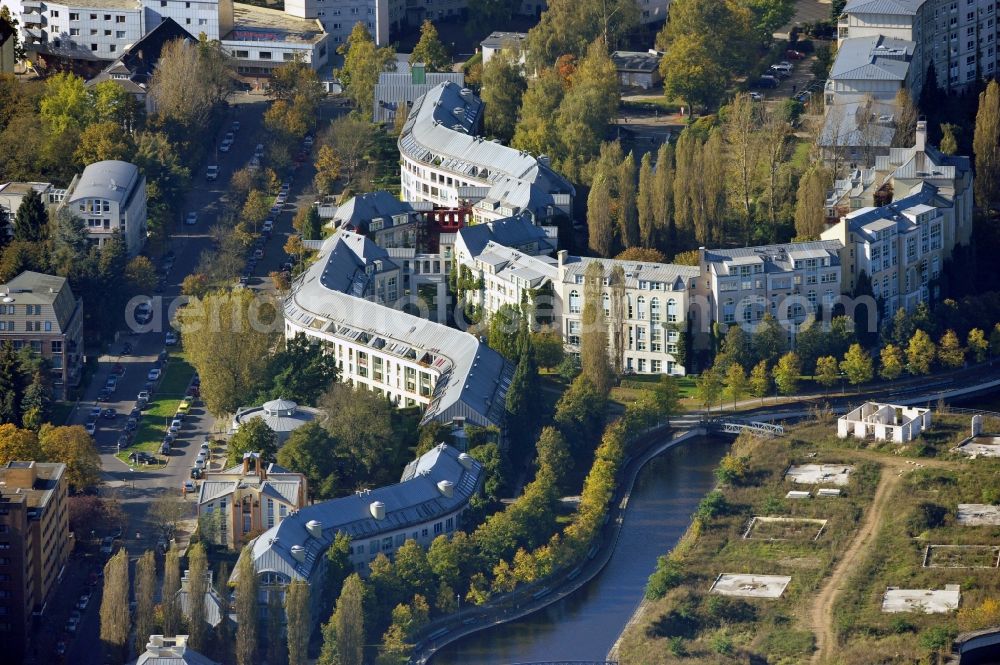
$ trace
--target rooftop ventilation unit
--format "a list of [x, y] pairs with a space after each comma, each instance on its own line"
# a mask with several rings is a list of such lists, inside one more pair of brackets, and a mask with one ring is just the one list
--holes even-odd
[[291, 554], [294, 559], [299, 562], [305, 562], [306, 556], [306, 551], [304, 547], [300, 545], [293, 545], [290, 549]]
[[375, 501], [370, 504], [370, 512], [376, 520], [383, 520], [385, 517], [385, 504], [380, 501]]

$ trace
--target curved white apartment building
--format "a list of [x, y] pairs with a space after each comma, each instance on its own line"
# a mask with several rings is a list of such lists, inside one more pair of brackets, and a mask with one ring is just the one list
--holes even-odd
[[571, 216], [575, 191], [571, 183], [551, 169], [546, 158], [539, 158], [476, 135], [482, 120], [483, 103], [472, 91], [451, 82], [443, 82], [415, 101], [398, 140], [401, 163], [402, 199], [409, 201], [427, 201], [443, 207], [454, 208], [473, 203], [473, 215], [476, 222], [491, 221], [527, 212], [536, 224], [559, 215]]

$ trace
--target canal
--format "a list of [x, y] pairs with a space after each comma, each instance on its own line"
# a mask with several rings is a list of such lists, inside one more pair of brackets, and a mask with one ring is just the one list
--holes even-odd
[[715, 485], [713, 471], [731, 443], [726, 439], [700, 438], [672, 449], [649, 463], [640, 474], [634, 487], [618, 545], [606, 568], [590, 583], [573, 595], [525, 619], [474, 634], [443, 649], [431, 661], [432, 665], [500, 665], [560, 660], [603, 660], [643, 596], [646, 580], [655, 567], [657, 557], [672, 548], [687, 528], [697, 504]]

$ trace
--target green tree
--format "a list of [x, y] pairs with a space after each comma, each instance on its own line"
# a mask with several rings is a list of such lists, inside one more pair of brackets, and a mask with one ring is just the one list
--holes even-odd
[[609, 256], [613, 255], [614, 239], [614, 225], [612, 195], [612, 182], [611, 175], [603, 165], [600, 163], [588, 195], [587, 205], [588, 244], [591, 249], [600, 256]]
[[258, 661], [258, 580], [253, 561], [252, 547], [248, 545], [243, 550], [236, 566], [235, 611], [237, 625], [236, 644], [236, 660], [238, 665], [257, 665]]
[[841, 370], [844, 372], [849, 382], [853, 385], [859, 385], [871, 381], [874, 375], [874, 370], [873, 361], [871, 357], [863, 348], [860, 344], [852, 344], [840, 365]]
[[283, 665], [287, 664], [288, 646], [284, 640], [283, 630], [284, 608], [280, 592], [274, 588], [267, 591], [267, 612], [266, 631], [267, 655], [266, 662], [270, 665]]
[[781, 356], [786, 352], [788, 347], [787, 336], [781, 325], [770, 313], [765, 313], [752, 337], [752, 345], [755, 356], [759, 359], [767, 361], [769, 365], [776, 363]]
[[938, 359], [944, 367], [953, 369], [962, 367], [965, 362], [965, 349], [963, 349], [957, 335], [953, 330], [948, 329], [941, 338], [937, 351], [937, 355]]
[[569, 448], [564, 437], [555, 427], [548, 426], [542, 429], [536, 444], [537, 458], [537, 464], [539, 468], [539, 473], [550, 473], [557, 488], [561, 487], [566, 475], [573, 467], [573, 459]]
[[967, 345], [968, 351], [974, 358], [976, 363], [982, 363], [986, 361], [988, 355], [989, 345], [984, 333], [980, 328], [974, 328], [969, 331], [967, 339]]
[[993, 79], [980, 94], [973, 141], [973, 150], [975, 159], [976, 175], [974, 186], [976, 205], [985, 210], [995, 208], [1000, 198], [1000, 83]]
[[161, 595], [161, 604], [164, 635], [173, 636], [179, 633], [182, 625], [180, 609], [177, 594], [181, 586], [179, 554], [176, 548], [172, 547], [165, 554], [164, 572]]
[[732, 399], [734, 410], [738, 401], [745, 397], [749, 389], [749, 382], [745, 370], [740, 364], [733, 362], [729, 366], [725, 373], [725, 393], [731, 401]]
[[607, 48], [616, 49], [625, 37], [639, 23], [639, 7], [628, 0], [615, 0], [608, 2], [599, 2], [595, 0], [552, 0], [542, 14], [539, 21], [528, 33], [526, 48], [527, 55], [533, 66], [552, 65], [560, 56], [568, 55], [580, 58], [586, 53], [590, 45], [600, 42]]
[[521, 109], [512, 144], [515, 148], [539, 155], [544, 154], [555, 160], [561, 159], [564, 150], [560, 143], [559, 130], [556, 123], [556, 115], [565, 94], [564, 81], [554, 69], [544, 69], [530, 82], [522, 98]]
[[769, 394], [771, 386], [771, 376], [768, 370], [768, 364], [766, 360], [762, 360], [756, 364], [751, 372], [749, 379], [751, 394], [755, 397], [762, 399]]
[[148, 550], [136, 561], [135, 584], [135, 591], [136, 607], [134, 616], [135, 624], [135, 638], [134, 652], [141, 654], [145, 649], [146, 641], [150, 635], [154, 634], [156, 622], [154, 613], [157, 577], [155, 554]]
[[598, 153], [609, 123], [617, 114], [619, 99], [617, 72], [604, 43], [599, 40], [589, 45], [586, 55], [580, 60], [571, 79], [571, 84], [560, 102], [556, 119], [563, 155], [558, 166], [570, 179], [580, 173], [585, 163]]
[[989, 339], [990, 355], [993, 356], [1000, 355], [1000, 323], [996, 323], [991, 331]]
[[640, 229], [638, 223], [636, 181], [637, 176], [635, 160], [631, 151], [617, 169], [618, 209], [618, 222], [619, 232], [622, 243], [625, 247], [635, 247], [640, 245]]
[[70, 486], [77, 490], [95, 486], [100, 482], [101, 460], [94, 441], [82, 426], [55, 426], [46, 423], [40, 429], [38, 439], [42, 450], [42, 454], [47, 460], [66, 464], [66, 479]]
[[957, 132], [961, 130], [957, 125], [949, 123], [941, 123], [941, 128], [942, 136], [939, 148], [943, 154], [951, 156], [955, 155], [958, 151]]
[[92, 123], [81, 132], [77, 148], [73, 154], [74, 160], [83, 167], [96, 162], [108, 160], [129, 160], [135, 150], [130, 137], [119, 123], [111, 121]]
[[483, 68], [481, 97], [485, 107], [484, 127], [488, 135], [494, 136], [504, 143], [509, 143], [514, 136], [518, 114], [527, 85], [516, 55], [507, 50], [503, 49], [493, 55]]
[[273, 356], [267, 373], [270, 377], [271, 386], [266, 393], [266, 399], [275, 399], [284, 398], [304, 404], [315, 404], [332, 383], [336, 381], [339, 373], [333, 356], [323, 352], [322, 346], [318, 341], [303, 334], [299, 334], [290, 339], [285, 340], [284, 349]]
[[647, 248], [654, 247], [656, 239], [655, 194], [655, 176], [652, 164], [651, 153], [647, 152], [642, 158], [639, 170], [636, 204], [637, 208], [637, 221], [641, 245]]
[[534, 349], [537, 362], [539, 366], [550, 370], [559, 366], [565, 357], [564, 347], [561, 334], [557, 329], [546, 327], [536, 332], [531, 333], [531, 344]]
[[231, 59], [218, 41], [202, 41], [197, 44], [178, 39], [165, 45], [160, 55], [150, 86], [149, 93], [156, 105], [158, 119], [163, 123], [171, 123], [188, 130], [197, 130], [205, 126], [214, 110], [222, 103], [232, 90], [235, 74]]
[[884, 379], [892, 381], [900, 377], [905, 368], [905, 361], [902, 350], [897, 346], [892, 344], [888, 344], [881, 349], [881, 361], [880, 376]]
[[106, 652], [114, 660], [122, 661], [126, 655], [125, 651], [130, 629], [129, 590], [130, 586], [128, 557], [125, 548], [120, 548], [107, 562], [104, 567], [104, 581], [100, 612], [100, 638]]
[[342, 165], [341, 160], [333, 148], [329, 145], [321, 145], [318, 150], [317, 157], [314, 165], [316, 172], [314, 179], [314, 184], [319, 193], [324, 195], [333, 193], [337, 179], [341, 176]]
[[600, 394], [606, 395], [611, 387], [611, 370], [608, 359], [608, 333], [604, 315], [603, 292], [604, 269], [600, 261], [591, 261], [586, 267], [584, 277], [584, 300], [582, 314], [581, 357], [582, 375], [587, 377]]
[[808, 239], [817, 239], [825, 228], [825, 204], [827, 193], [832, 183], [832, 173], [817, 162], [800, 178], [796, 197], [795, 218], [796, 237], [803, 240]]
[[338, 74], [347, 95], [363, 113], [368, 113], [373, 107], [374, 89], [381, 71], [393, 71], [395, 67], [395, 53], [391, 47], [378, 48], [364, 24], [359, 21], [354, 26], [346, 42], [338, 48], [338, 53], [344, 56], [344, 64]]
[[48, 216], [40, 194], [32, 187], [17, 208], [13, 222], [14, 232], [14, 239], [30, 242], [37, 242], [46, 239], [48, 226]]
[[837, 359], [833, 356], [822, 356], [816, 360], [815, 376], [815, 380], [827, 390], [836, 384], [840, 376], [840, 372]]
[[907, 365], [907, 370], [914, 375], [924, 375], [929, 374], [936, 356], [936, 349], [934, 344], [929, 335], [925, 331], [917, 329], [913, 334], [909, 341], [906, 351]]
[[702, 404], [710, 411], [712, 407], [719, 399], [723, 391], [724, 385], [722, 379], [714, 368], [705, 371], [695, 380], [695, 393], [698, 400]]
[[303, 473], [306, 477], [310, 498], [314, 500], [332, 499], [339, 493], [337, 467], [338, 461], [334, 449], [335, 442], [319, 422], [312, 421], [293, 431], [284, 445], [278, 450], [277, 461], [280, 466], [296, 472]]
[[39, 104], [39, 113], [44, 126], [51, 135], [61, 134], [69, 130], [81, 131], [93, 120], [94, 110], [82, 78], [67, 72], [60, 72], [45, 80], [45, 90]]
[[38, 438], [34, 431], [26, 429], [21, 429], [11, 422], [0, 424], [0, 466], [12, 461], [42, 461], [46, 459], [39, 444]]
[[364, 659], [365, 631], [365, 614], [363, 605], [364, 597], [364, 585], [360, 578], [357, 574], [352, 574], [345, 582], [334, 612], [331, 621], [335, 627], [336, 645], [340, 665], [363, 665]]
[[203, 543], [199, 542], [192, 545], [188, 553], [188, 575], [189, 579], [188, 594], [188, 619], [187, 624], [191, 648], [202, 652], [206, 650], [208, 638], [208, 628], [205, 597], [208, 589], [208, 569], [207, 556]]
[[653, 390], [653, 398], [656, 405], [657, 409], [661, 416], [667, 419], [678, 412], [678, 408], [680, 397], [680, 390], [676, 380], [673, 376], [666, 374], [661, 374]]
[[651, 193], [653, 213], [653, 222], [655, 242], [651, 245], [660, 248], [669, 257], [675, 250], [676, 235], [674, 225], [674, 146], [668, 142], [664, 142], [657, 151], [656, 167]]
[[260, 453], [261, 459], [267, 462], [274, 461], [278, 451], [277, 438], [275, 433], [261, 417], [254, 417], [243, 423], [230, 439], [227, 446], [227, 465], [239, 464], [246, 453]]
[[780, 393], [784, 395], [792, 395], [796, 393], [798, 389], [799, 378], [801, 373], [801, 364], [798, 355], [794, 352], [788, 352], [780, 358], [773, 371], [774, 379]]
[[424, 19], [420, 29], [420, 38], [414, 47], [410, 57], [410, 63], [424, 63], [428, 71], [435, 72], [445, 72], [450, 71], [451, 59], [445, 47], [440, 41], [437, 29], [430, 20]]
[[187, 357], [201, 377], [201, 397], [212, 414], [234, 413], [247, 394], [254, 394], [264, 380], [273, 341], [281, 325], [280, 313], [272, 303], [262, 301], [260, 297], [246, 290], [227, 292], [214, 292], [202, 298], [194, 298], [180, 313], [180, 327]]

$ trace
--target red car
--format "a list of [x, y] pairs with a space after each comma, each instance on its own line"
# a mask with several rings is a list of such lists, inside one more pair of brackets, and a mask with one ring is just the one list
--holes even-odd
[[805, 54], [796, 50], [790, 49], [786, 51], [786, 57], [793, 60], [801, 60], [805, 58]]

